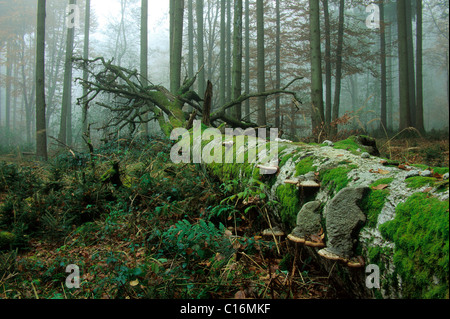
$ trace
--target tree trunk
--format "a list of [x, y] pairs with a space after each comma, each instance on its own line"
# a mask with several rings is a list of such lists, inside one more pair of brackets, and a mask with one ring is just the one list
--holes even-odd
[[172, 50], [170, 54], [170, 91], [175, 95], [180, 88], [181, 82], [181, 73], [182, 51], [183, 27], [184, 5], [184, 0], [172, 0], [171, 5], [173, 6], [171, 9], [172, 14], [171, 15], [173, 27], [171, 36], [171, 44]]
[[417, 28], [416, 55], [416, 118], [416, 127], [421, 133], [425, 133], [423, 113], [423, 57], [422, 53], [423, 49], [423, 28], [422, 21], [423, 23], [422, 8], [422, 0], [416, 0], [417, 14]]
[[37, 26], [36, 37], [36, 111], [36, 155], [38, 159], [47, 160], [47, 139], [45, 113], [45, 27], [46, 5], [46, 0], [38, 0]]
[[[140, 66], [141, 82], [144, 87], [148, 85], [148, 0], [142, 0], [141, 5], [141, 27], [140, 34], [141, 38], [140, 49]], [[148, 113], [144, 113], [143, 116], [144, 123], [142, 123], [144, 134], [146, 137], [149, 135], [148, 120]]]
[[[71, 109], [71, 100], [72, 78], [72, 59], [73, 55], [74, 35], [74, 27], [68, 28], [66, 45], [65, 62], [64, 80], [63, 87], [63, 94], [61, 110], [61, 120], [60, 125], [59, 140], [63, 143], [70, 145], [71, 143], [70, 138], [72, 134], [68, 132], [72, 130], [71, 125], [70, 117]], [[70, 0], [69, 3], [71, 5], [75, 5], [76, 0]]]
[[[241, 95], [242, 89], [242, 16], [243, 0], [234, 0], [234, 19], [233, 42], [233, 57], [232, 76], [232, 100], [237, 99]], [[237, 104], [234, 108], [234, 116], [237, 121], [241, 121], [242, 117], [242, 111], [241, 104]]]
[[[90, 4], [91, 0], [86, 0], [85, 17], [85, 22], [84, 37], [83, 56], [86, 61], [89, 57], [89, 50], [90, 28], [90, 10], [91, 12]], [[87, 133], [88, 127], [88, 111], [87, 92], [87, 87], [83, 85], [83, 93], [82, 116], [82, 130], [83, 134]], [[83, 81], [88, 81], [88, 75], [87, 68], [83, 68]]]
[[336, 121], [339, 117], [340, 103], [341, 85], [342, 71], [342, 58], [343, 48], [344, 26], [344, 16], [345, 2], [344, 0], [340, 0], [339, 8], [339, 12], [338, 39], [336, 53], [336, 72], [335, 83], [334, 100], [332, 114], [332, 119], [335, 123], [331, 130], [331, 135], [336, 135], [338, 132], [338, 126]]
[[393, 29], [391, 20], [389, 24], [385, 30], [387, 30], [387, 88], [387, 97], [388, 95], [387, 102], [387, 128], [388, 132], [393, 130], [393, 101], [394, 97], [393, 82], [394, 84], [393, 77], [393, 60], [392, 56], [393, 54], [392, 35]]
[[225, 54], [226, 56], [226, 2], [223, 0], [221, 2], [220, 32], [220, 64], [219, 93], [219, 104], [224, 106], [226, 98], [226, 72], [225, 67], [226, 59]]
[[[257, 0], [256, 4], [257, 8], [257, 87], [257, 91], [260, 93], [265, 91], [265, 64], [264, 41], [264, 0]], [[257, 106], [258, 104], [258, 115], [257, 124], [260, 126], [264, 126], [267, 124], [266, 115], [266, 109], [265, 105], [266, 97], [262, 96], [258, 98]]]
[[332, 92], [331, 87], [332, 83], [331, 74], [331, 37], [330, 22], [329, 11], [328, 0], [323, 0], [324, 19], [325, 25], [325, 58], [324, 56], [325, 62], [325, 90], [326, 88], [325, 97], [325, 122], [328, 129], [331, 122], [332, 112], [332, 107], [331, 100]]
[[6, 133], [8, 134], [10, 133], [11, 101], [11, 87], [12, 73], [12, 69], [13, 65], [12, 60], [13, 59], [11, 50], [12, 43], [12, 39], [10, 38], [7, 42], [6, 47], [7, 45], [7, 53], [6, 74], [6, 78], [5, 101], [5, 121]]
[[[249, 4], [250, 0], [245, 0], [245, 93], [250, 93], [250, 44], [249, 46], [250, 38], [250, 23]], [[250, 122], [250, 101], [246, 99], [245, 104], [245, 119]]]
[[193, 0], [188, 0], [188, 57], [187, 61], [188, 77], [191, 78], [194, 76], [194, 37], [193, 16]]
[[381, 77], [381, 111], [380, 132], [387, 130], [387, 116], [386, 112], [387, 102], [387, 86], [386, 63], [386, 26], [384, 4], [384, 0], [381, 0], [379, 5], [380, 11], [380, 20], [381, 24], [380, 27], [380, 45], [381, 53], [380, 51]]
[[[275, 60], [276, 66], [276, 89], [280, 89], [281, 85], [281, 66], [280, 62], [281, 48], [281, 21], [280, 14], [281, 16], [280, 7], [280, 0], [276, 0], [276, 62]], [[275, 127], [281, 129], [280, 124], [280, 96], [278, 95], [275, 100]]]
[[311, 71], [311, 98], [312, 108], [311, 112], [312, 124], [312, 129], [313, 133], [319, 130], [324, 117], [323, 102], [322, 93], [323, 95], [322, 72], [321, 62], [320, 35], [320, 15], [319, 2], [316, 0], [309, 0], [310, 14], [310, 49]]
[[402, 130], [411, 126], [410, 117], [410, 97], [408, 89], [409, 78], [408, 67], [407, 33], [406, 6], [406, 2], [410, 0], [398, 0], [397, 3], [398, 44], [399, 70], [399, 97], [400, 101], [399, 106], [399, 110], [400, 120], [399, 129]]
[[408, 86], [409, 98], [410, 120], [411, 126], [416, 127], [415, 118], [416, 120], [416, 87], [415, 74], [414, 51], [414, 39], [412, 27], [413, 14], [412, 13], [412, 1], [406, 1], [406, 17], [407, 47], [408, 69]]
[[[201, 68], [204, 64], [204, 27], [203, 18], [204, 0], [196, 0], [196, 4], [197, 26], [197, 45], [198, 67]], [[204, 97], [205, 91], [205, 68], [202, 68], [198, 75], [198, 93], [200, 97]]]
[[[226, 73], [226, 100], [227, 102], [232, 100], [232, 74], [231, 70], [232, 60], [232, 51], [231, 47], [232, 41], [232, 16], [231, 14], [232, 0], [225, 0], [227, 5], [227, 20], [226, 25], [227, 23], [226, 32]], [[229, 114], [232, 115], [232, 109], [229, 109]]]

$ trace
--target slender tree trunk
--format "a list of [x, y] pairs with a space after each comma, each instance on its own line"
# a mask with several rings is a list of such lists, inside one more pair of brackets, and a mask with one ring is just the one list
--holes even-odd
[[320, 15], [319, 2], [316, 0], [309, 0], [310, 16], [310, 49], [311, 71], [311, 83], [312, 123], [312, 128], [313, 134], [318, 128], [319, 130], [324, 117], [323, 102], [322, 68], [321, 65], [320, 32]]
[[416, 87], [415, 74], [414, 51], [414, 39], [412, 27], [412, 21], [413, 17], [412, 10], [412, 2], [414, 2], [410, 0], [406, 2], [406, 19], [407, 41], [407, 45], [408, 67], [408, 86], [409, 98], [410, 118], [410, 122], [412, 126], [416, 127], [415, 118], [416, 120]]
[[36, 155], [38, 159], [47, 160], [47, 136], [45, 122], [46, 124], [45, 117], [45, 26], [46, 4], [46, 0], [38, 0], [37, 26], [36, 37], [37, 42], [36, 43]]
[[394, 96], [393, 83], [393, 60], [392, 56], [393, 52], [392, 37], [392, 22], [390, 21], [387, 27], [387, 43], [388, 47], [387, 52], [388, 50], [387, 65], [387, 90], [388, 94], [387, 103], [387, 127], [388, 131], [393, 131], [393, 100]]
[[384, 0], [381, 0], [379, 5], [380, 11], [380, 19], [381, 23], [380, 28], [380, 45], [381, 53], [380, 51], [381, 67], [381, 119], [380, 126], [381, 124], [380, 131], [382, 132], [387, 129], [387, 114], [386, 110], [387, 104], [387, 86], [386, 63], [386, 26], [384, 4]]
[[219, 104], [224, 106], [226, 97], [226, 69], [225, 71], [226, 58], [226, 3], [224, 0], [221, 0], [221, 6], [220, 29], [220, 68], [219, 91]]
[[[258, 92], [260, 93], [265, 91], [265, 68], [264, 29], [264, 0], [257, 0], [256, 4], [257, 8], [257, 82]], [[258, 113], [257, 124], [260, 126], [264, 126], [267, 124], [266, 113], [266, 106], [265, 108], [266, 97], [262, 96], [258, 98], [257, 106], [258, 104]]]
[[7, 42], [6, 47], [7, 45], [7, 53], [6, 74], [6, 78], [5, 101], [5, 125], [7, 134], [9, 134], [10, 130], [10, 126], [11, 104], [11, 89], [12, 71], [12, 67], [13, 65], [12, 60], [13, 58], [11, 45], [12, 47], [12, 39], [10, 38]]
[[[2, 119], [2, 100], [3, 102], [2, 95], [2, 91], [0, 88], [0, 125], [1, 127]], [[1, 68], [2, 70], [1, 64], [0, 67], [0, 76], [2, 75], [2, 71]]]
[[184, 0], [172, 0], [171, 4], [174, 6], [171, 10], [172, 12], [171, 16], [173, 25], [173, 28], [171, 36], [171, 43], [172, 50], [170, 54], [171, 59], [170, 64], [170, 91], [175, 94], [179, 90], [181, 83], [181, 72], [182, 50], [183, 27], [184, 5]]
[[422, 26], [423, 18], [422, 13], [423, 9], [422, 4], [422, 0], [416, 0], [417, 16], [417, 28], [416, 55], [416, 95], [417, 93], [416, 100], [417, 105], [416, 110], [416, 127], [421, 133], [425, 132], [424, 124], [423, 111], [423, 57], [422, 53], [423, 49], [423, 24]]
[[[334, 100], [332, 114], [332, 121], [335, 122], [339, 118], [340, 102], [341, 87], [342, 69], [342, 59], [343, 47], [344, 25], [344, 16], [345, 2], [344, 0], [340, 0], [339, 9], [338, 35], [338, 39], [336, 53], [336, 72], [335, 83]], [[331, 135], [337, 134], [338, 130], [338, 126], [336, 123], [331, 130]]]
[[[196, 0], [196, 6], [197, 28], [197, 46], [198, 66], [200, 69], [204, 64], [204, 22], [203, 24], [204, 0]], [[198, 74], [198, 91], [199, 96], [203, 98], [205, 93], [205, 67]], [[208, 68], [211, 68], [210, 64]]]
[[188, 77], [191, 78], [194, 76], [194, 37], [193, 16], [193, 0], [188, 0], [188, 59], [187, 63], [188, 69]]
[[[83, 56], [86, 61], [89, 57], [89, 50], [90, 28], [90, 4], [91, 0], [86, 0], [85, 17], [84, 41], [83, 50], [84, 48]], [[82, 124], [83, 134], [87, 133], [88, 127], [88, 112], [87, 91], [87, 87], [83, 85], [83, 95], [84, 97], [82, 109]], [[88, 73], [87, 68], [83, 68], [83, 81], [87, 81], [89, 76]]]
[[[233, 59], [232, 76], [233, 74], [232, 83], [232, 96], [233, 100], [239, 98], [242, 92], [242, 18], [243, 0], [234, 0], [234, 18], [233, 41]], [[241, 121], [242, 117], [242, 111], [241, 104], [239, 104], [234, 107], [234, 115], [236, 120]]]
[[400, 98], [399, 108], [400, 120], [399, 129], [402, 130], [411, 126], [410, 117], [410, 97], [408, 89], [409, 78], [408, 69], [408, 61], [407, 38], [406, 2], [410, 0], [397, 0], [398, 40], [399, 73], [399, 100]]
[[[248, 93], [250, 92], [250, 44], [249, 46], [250, 38], [250, 27], [249, 0], [245, 0], [245, 92]], [[250, 122], [250, 101], [248, 98], [245, 102], [245, 119]]]
[[[148, 0], [141, 0], [141, 27], [140, 34], [141, 38], [140, 49], [140, 66], [141, 82], [145, 87], [148, 83]], [[147, 119], [148, 121], [148, 115], [147, 113], [143, 115], [143, 119], [145, 123], [142, 124], [145, 137], [148, 137], [149, 133], [149, 129]]]
[[[73, 55], [74, 33], [74, 27], [68, 28], [66, 45], [65, 62], [65, 67], [63, 89], [63, 94], [61, 112], [61, 119], [59, 136], [59, 140], [63, 143], [70, 145], [71, 143], [70, 138], [72, 134], [68, 132], [72, 130], [70, 120], [71, 118], [69, 114], [71, 113], [71, 100], [72, 78], [72, 59]], [[76, 4], [76, 0], [70, 0], [68, 4], [72, 5]]]
[[[231, 101], [232, 97], [232, 74], [231, 70], [232, 60], [232, 51], [231, 47], [232, 41], [232, 16], [231, 14], [232, 0], [224, 0], [227, 4], [227, 16], [226, 39], [226, 65], [229, 67], [226, 67], [226, 102]], [[230, 115], [232, 110], [233, 109], [228, 109]]]
[[[280, 14], [281, 16], [280, 7], [280, 0], [276, 0], [276, 57], [276, 89], [280, 89], [281, 85], [281, 66], [280, 61], [281, 57], [281, 21]], [[275, 127], [280, 129], [280, 95], [277, 95], [275, 101]]]
[[329, 11], [328, 0], [323, 0], [324, 19], [325, 25], [325, 87], [326, 90], [325, 95], [325, 122], [328, 129], [331, 122], [332, 112], [332, 102], [331, 104], [332, 95], [331, 84], [332, 86], [331, 71], [331, 35], [330, 22]]

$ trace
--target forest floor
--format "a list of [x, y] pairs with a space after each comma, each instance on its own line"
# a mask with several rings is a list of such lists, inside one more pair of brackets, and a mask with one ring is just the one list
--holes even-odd
[[[268, 226], [264, 218], [265, 205], [254, 205], [250, 210], [239, 204], [247, 198], [235, 199], [246, 188], [237, 181], [220, 182], [212, 178], [204, 168], [196, 165], [174, 166], [169, 159], [170, 145], [166, 141], [152, 140], [146, 143], [122, 144], [112, 143], [97, 150], [93, 160], [88, 155], [73, 157], [67, 150], [54, 155], [48, 164], [41, 164], [25, 158], [18, 159], [13, 156], [0, 156], [0, 298], [10, 299], [31, 298], [91, 299], [144, 298], [211, 298], [332, 299], [349, 297], [337, 289], [323, 270], [302, 252], [301, 248], [281, 237], [276, 240], [262, 236], [262, 231]], [[377, 140], [382, 156], [405, 163], [435, 166], [449, 166], [448, 140], [409, 139], [405, 140]], [[70, 273], [66, 272], [67, 265], [76, 265], [80, 271], [80, 288], [68, 288], [65, 283]], [[115, 173], [112, 169], [114, 161], [120, 165], [123, 186], [113, 185]], [[2, 240], [1, 233], [15, 234], [6, 245]]]

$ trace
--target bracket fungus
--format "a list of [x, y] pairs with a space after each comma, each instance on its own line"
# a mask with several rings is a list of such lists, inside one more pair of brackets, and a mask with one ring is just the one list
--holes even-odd
[[321, 224], [321, 217], [318, 211], [320, 206], [320, 202], [316, 201], [312, 201], [305, 204], [298, 213], [297, 218], [296, 226], [292, 232], [288, 235], [288, 239], [294, 242], [304, 244], [311, 247], [323, 247], [326, 245], [323, 243], [324, 235], [323, 230]]

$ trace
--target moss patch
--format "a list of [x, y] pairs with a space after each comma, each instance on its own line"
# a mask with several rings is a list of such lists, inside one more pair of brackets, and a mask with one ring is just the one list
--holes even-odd
[[299, 196], [299, 192], [298, 188], [294, 185], [288, 184], [282, 184], [277, 187], [276, 191], [276, 195], [280, 203], [280, 215], [282, 222], [292, 228], [295, 227], [297, 215], [301, 207]]
[[313, 167], [313, 157], [306, 157], [298, 162], [296, 165], [296, 176], [307, 174], [309, 172], [317, 170], [315, 169], [317, 168]]
[[411, 177], [405, 180], [406, 183], [408, 188], [412, 188], [415, 189], [420, 188], [426, 186], [434, 186], [436, 179], [431, 177], [415, 176], [413, 177]]
[[380, 226], [380, 230], [383, 236], [395, 243], [394, 263], [397, 271], [403, 281], [403, 295], [407, 298], [443, 298], [448, 294], [449, 264], [449, 202], [439, 200], [424, 193], [415, 193], [405, 202], [397, 206], [395, 219]]
[[348, 177], [348, 173], [357, 167], [353, 165], [347, 166], [342, 166], [331, 169], [325, 169], [321, 170], [319, 176], [323, 186], [328, 186], [329, 190], [336, 193], [347, 186], [350, 180]]
[[[337, 149], [342, 149], [347, 150], [356, 155], [358, 155], [367, 150], [356, 142], [356, 136], [352, 136], [348, 138], [348, 139], [340, 141], [334, 143], [334, 148]], [[356, 151], [359, 149], [361, 151]]]

